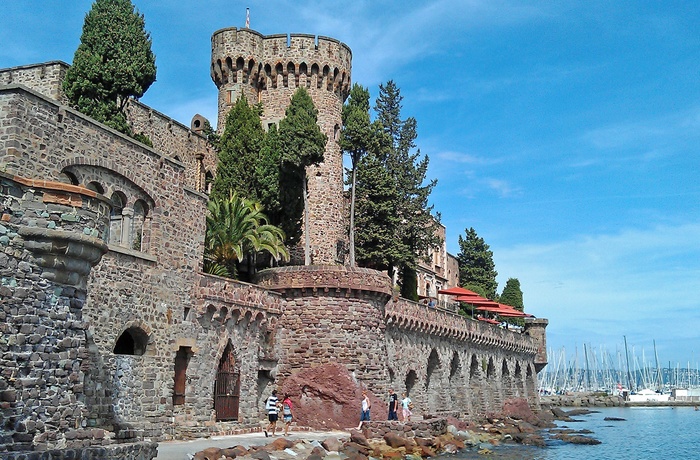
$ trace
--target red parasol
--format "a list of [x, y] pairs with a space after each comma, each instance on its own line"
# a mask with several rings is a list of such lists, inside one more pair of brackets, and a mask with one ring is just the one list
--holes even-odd
[[479, 305], [492, 306], [496, 307], [499, 305], [497, 302], [484, 298], [480, 296], [472, 297], [462, 296], [458, 296], [454, 300], [471, 304], [475, 305]]
[[438, 294], [452, 295], [459, 296], [478, 296], [478, 294], [470, 290], [457, 286], [449, 288], [438, 290]]

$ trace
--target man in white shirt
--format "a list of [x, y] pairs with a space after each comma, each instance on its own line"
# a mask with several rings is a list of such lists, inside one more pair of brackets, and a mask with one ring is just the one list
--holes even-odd
[[276, 395], [277, 394], [276, 390], [273, 390], [271, 396], [267, 399], [266, 404], [266, 409], [268, 416], [269, 423], [266, 430], [264, 430], [265, 437], [269, 437], [268, 432], [269, 431], [273, 434], [271, 435], [275, 437], [276, 425], [278, 418], [278, 399]]

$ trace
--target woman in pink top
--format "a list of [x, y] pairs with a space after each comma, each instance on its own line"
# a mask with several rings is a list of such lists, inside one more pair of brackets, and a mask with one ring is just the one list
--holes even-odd
[[285, 424], [284, 431], [284, 435], [287, 436], [288, 434], [289, 428], [293, 419], [292, 410], [293, 405], [291, 400], [288, 394], [285, 394], [282, 404], [283, 420]]

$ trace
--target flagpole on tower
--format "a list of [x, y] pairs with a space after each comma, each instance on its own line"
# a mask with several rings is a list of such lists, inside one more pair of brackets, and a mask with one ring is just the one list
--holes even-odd
[[246, 15], [245, 28], [250, 28], [250, 17], [249, 8], [246, 8]]

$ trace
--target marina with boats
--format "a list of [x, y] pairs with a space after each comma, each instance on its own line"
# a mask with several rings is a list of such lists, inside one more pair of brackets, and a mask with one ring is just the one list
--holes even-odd
[[[613, 351], [601, 347], [595, 348], [587, 344], [568, 353], [566, 349], [548, 350], [548, 366], [539, 374], [539, 392], [545, 401], [562, 401], [562, 405], [572, 402], [579, 405], [700, 405], [700, 372], [698, 363], [691, 361], [661, 364], [654, 343], [653, 354], [647, 355], [644, 348], [628, 347], [626, 337], [623, 346]], [[596, 403], [589, 399], [600, 399]]]

